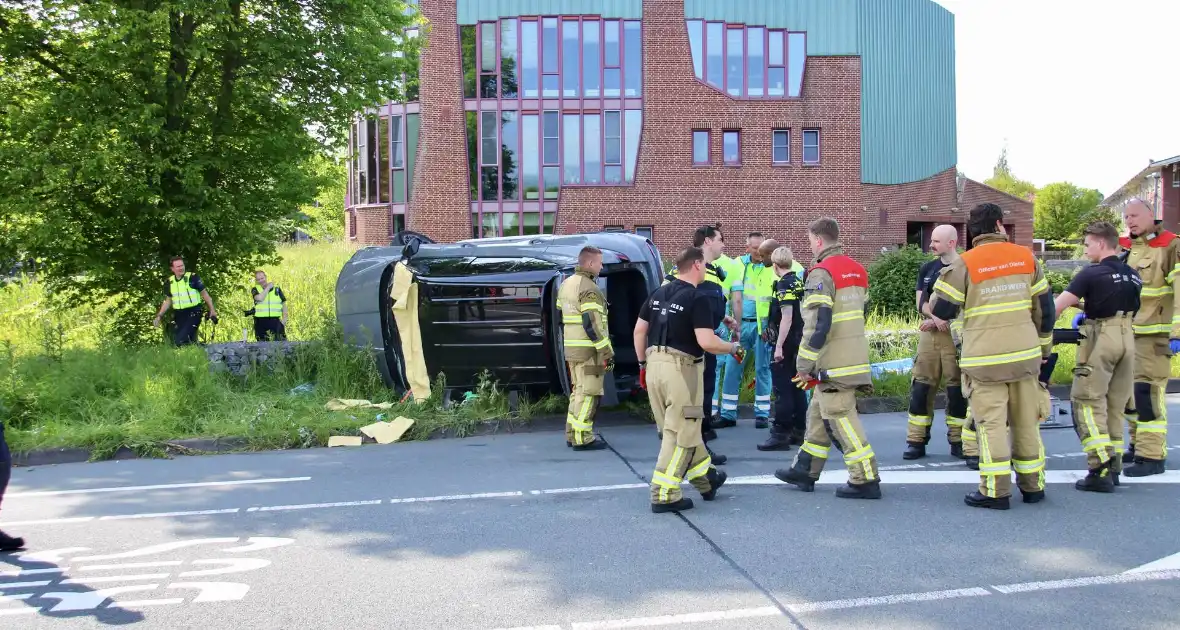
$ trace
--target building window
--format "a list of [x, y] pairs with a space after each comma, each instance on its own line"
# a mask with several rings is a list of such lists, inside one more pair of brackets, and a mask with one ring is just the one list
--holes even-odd
[[497, 31], [495, 23], [482, 23], [480, 27], [480, 97], [486, 99], [494, 99], [498, 98], [497, 83], [497, 47], [496, 42]]
[[735, 165], [740, 164], [740, 131], [732, 130], [723, 132], [723, 160], [726, 165]]
[[790, 130], [774, 130], [772, 133], [772, 164], [788, 164], [790, 161]]
[[803, 164], [818, 164], [820, 161], [820, 131], [816, 129], [803, 130]]
[[603, 162], [605, 166], [605, 173], [604, 182], [608, 184], [618, 184], [623, 182], [622, 163], [622, 148], [623, 144], [621, 134], [622, 123], [621, 112], [617, 111], [605, 111], [604, 116], [604, 149]]
[[538, 36], [538, 22], [534, 20], [526, 20], [521, 22], [521, 64], [522, 92], [524, 98], [536, 98], [540, 97], [539, 86], [539, 76], [538, 55], [539, 49]]
[[622, 232], [626, 231], [625, 227], [621, 225], [604, 225], [603, 232]]
[[635, 234], [643, 237], [649, 240], [654, 240], [654, 226], [635, 226]]
[[706, 130], [693, 130], [693, 164], [698, 165], [709, 164], [709, 132]]
[[801, 97], [806, 58], [806, 34], [757, 26], [688, 20], [687, 28], [694, 73], [698, 79], [736, 98], [797, 98]]
[[506, 98], [516, 98], [518, 93], [517, 72], [517, 20], [502, 20], [500, 24], [500, 64], [501, 97]]
[[462, 61], [464, 72], [464, 98], [475, 98], [477, 82], [476, 63], [476, 26], [461, 26], [460, 31], [460, 42]]

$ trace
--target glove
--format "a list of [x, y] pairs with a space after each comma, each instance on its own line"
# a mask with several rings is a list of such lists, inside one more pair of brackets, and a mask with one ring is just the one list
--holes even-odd
[[607, 373], [613, 371], [615, 364], [613, 357], [612, 357], [605, 360], [604, 365], [604, 369]]
[[1074, 329], [1078, 329], [1080, 325], [1084, 322], [1086, 318], [1084, 313], [1079, 313], [1073, 318], [1072, 322], [1072, 326]]
[[639, 385], [642, 390], [647, 390], [646, 379], [646, 368], [642, 363], [639, 372]]
[[1170, 339], [1169, 346], [1170, 350], [1173, 355], [1180, 354], [1180, 339]]
[[744, 360], [746, 356], [746, 350], [738, 344], [735, 344], [736, 350], [730, 355], [740, 364], [744, 363]]
[[819, 384], [819, 380], [811, 375], [798, 374], [791, 379], [799, 389], [806, 391], [812, 389]]

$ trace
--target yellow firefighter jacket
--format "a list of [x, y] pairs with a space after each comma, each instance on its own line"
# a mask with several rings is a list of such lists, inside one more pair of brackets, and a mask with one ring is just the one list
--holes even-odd
[[1135, 238], [1126, 237], [1120, 238], [1120, 244], [1128, 253], [1126, 263], [1138, 272], [1142, 280], [1142, 287], [1140, 295], [1140, 308], [1133, 321], [1134, 335], [1165, 335], [1173, 339], [1180, 339], [1180, 319], [1174, 311], [1175, 305], [1174, 293], [1176, 281], [1180, 278], [1180, 239], [1174, 234], [1157, 226], [1153, 231]]
[[872, 385], [868, 344], [865, 334], [864, 312], [868, 285], [868, 275], [863, 266], [844, 254], [839, 244], [833, 244], [821, 251], [817, 257], [817, 263], [807, 275], [801, 309], [804, 323], [803, 340], [800, 346], [796, 367], [798, 372], [812, 375], [827, 383], [863, 389]]
[[1011, 243], [1001, 234], [984, 234], [973, 239], [973, 247], [951, 265], [943, 269], [933, 287], [933, 299], [947, 301], [959, 307], [958, 319], [962, 321], [960, 367], [965, 374], [980, 382], [997, 383], [1013, 382], [1039, 375], [1041, 363], [1051, 353], [1052, 312], [1047, 319], [1039, 297], [1051, 290], [1039, 264], [1027, 248]]
[[557, 306], [561, 310], [564, 336], [564, 349], [567, 361], [574, 363], [595, 361], [601, 364], [614, 356], [608, 332], [605, 298], [595, 281], [594, 275], [578, 267], [575, 273], [563, 281], [558, 291]]

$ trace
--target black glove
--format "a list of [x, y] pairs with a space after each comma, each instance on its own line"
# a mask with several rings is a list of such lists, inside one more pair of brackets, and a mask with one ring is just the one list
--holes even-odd
[[243, 314], [248, 317], [251, 316], [255, 315], [256, 311], [256, 309], [252, 308], [253, 309], [245, 310]]

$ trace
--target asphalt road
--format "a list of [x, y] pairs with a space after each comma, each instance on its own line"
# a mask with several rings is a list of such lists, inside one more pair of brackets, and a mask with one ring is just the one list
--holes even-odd
[[[939, 413], [928, 459], [903, 462], [905, 419], [900, 413], [866, 416], [869, 438], [881, 460], [884, 497], [880, 502], [835, 499], [832, 491], [847, 478], [836, 458], [815, 493], [803, 493], [766, 476], [788, 463], [792, 453], [760, 453], [753, 446], [764, 436], [747, 422], [722, 432], [715, 449], [730, 455], [729, 482], [716, 500], [679, 515], [649, 513], [646, 485], [659, 447], [653, 426], [603, 429], [613, 450], [579, 453], [567, 449], [559, 432], [334, 449], [69, 465], [15, 470], [0, 527], [30, 541], [24, 555], [0, 556], [0, 628], [76, 628], [131, 624], [147, 628], [395, 628], [577, 630], [641, 627], [704, 629], [827, 628], [892, 628], [1097, 627], [1174, 628], [1180, 625], [1180, 470], [1119, 488], [1114, 495], [1083, 494], [1071, 487], [1084, 465], [1077, 439], [1070, 429], [1043, 429], [1050, 469], [1047, 501], [1000, 512], [968, 508], [961, 499], [975, 485], [975, 474], [947, 455]], [[1180, 418], [1180, 397], [1170, 397], [1170, 417]], [[1180, 424], [1172, 422], [1172, 442], [1180, 445]]]

